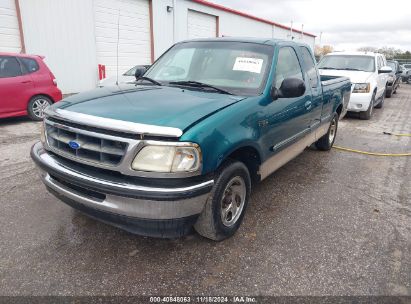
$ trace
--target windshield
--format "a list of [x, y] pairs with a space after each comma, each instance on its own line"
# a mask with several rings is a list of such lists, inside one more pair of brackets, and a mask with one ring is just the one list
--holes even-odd
[[374, 57], [370, 56], [346, 55], [328, 55], [323, 58], [318, 65], [318, 69], [325, 69], [348, 70], [356, 70], [368, 72], [375, 72], [375, 61]]
[[151, 78], [165, 85], [184, 85], [173, 83], [184, 81], [194, 81], [210, 85], [236, 95], [256, 95], [261, 94], [266, 82], [267, 77], [271, 63], [273, 52], [272, 46], [251, 43], [233, 42], [217, 42], [198, 41], [177, 44], [161, 57], [147, 72], [144, 76]]
[[405, 68], [410, 69], [411, 68], [411, 64], [404, 64], [404, 66]]

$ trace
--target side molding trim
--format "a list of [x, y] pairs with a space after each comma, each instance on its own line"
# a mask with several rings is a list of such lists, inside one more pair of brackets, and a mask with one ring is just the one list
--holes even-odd
[[262, 181], [264, 179], [281, 167], [304, 151], [305, 148], [309, 146], [327, 133], [329, 128], [330, 123], [324, 123], [315, 130], [305, 136], [298, 141], [285, 148], [267, 160], [260, 166], [259, 173]]

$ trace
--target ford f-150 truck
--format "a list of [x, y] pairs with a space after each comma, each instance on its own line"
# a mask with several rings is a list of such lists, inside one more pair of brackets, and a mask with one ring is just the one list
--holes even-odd
[[62, 201], [92, 217], [138, 234], [159, 237], [177, 237], [189, 233], [193, 227], [201, 235], [214, 240], [222, 240], [233, 235], [241, 224], [250, 196], [252, 184], [262, 180], [314, 143], [319, 150], [330, 150], [336, 137], [338, 120], [350, 98], [351, 84], [348, 78], [327, 76], [322, 80], [317, 71], [312, 53], [308, 46], [290, 41], [257, 39], [218, 38], [186, 41], [175, 44], [147, 70], [136, 69], [136, 83], [102, 88], [69, 97], [47, 109], [40, 141], [32, 147], [31, 156], [41, 170], [41, 177], [48, 190]]

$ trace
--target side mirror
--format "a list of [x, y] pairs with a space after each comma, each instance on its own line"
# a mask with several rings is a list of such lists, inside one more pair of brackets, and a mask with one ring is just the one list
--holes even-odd
[[147, 70], [148, 69], [144, 66], [138, 66], [135, 72], [135, 78], [137, 79], [143, 76]]
[[378, 71], [379, 74], [384, 73], [391, 73], [392, 71], [391, 67], [387, 66], [382, 66], [384, 67], [381, 67]]
[[272, 89], [271, 93], [273, 100], [275, 100], [279, 98], [294, 98], [298, 97], [303, 96], [306, 90], [306, 87], [304, 81], [300, 79], [296, 78], [288, 78], [284, 79], [279, 89], [278, 89], [273, 86]]

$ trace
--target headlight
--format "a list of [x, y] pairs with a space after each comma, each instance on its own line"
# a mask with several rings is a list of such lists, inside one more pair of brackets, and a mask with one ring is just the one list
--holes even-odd
[[131, 165], [132, 169], [139, 171], [158, 172], [166, 173], [183, 172], [194, 172], [199, 170], [201, 162], [200, 158], [201, 156], [200, 151], [197, 145], [193, 144], [192, 145], [188, 144], [188, 146], [158, 145], [150, 145], [143, 147], [141, 151], [135, 157]]
[[43, 144], [46, 142], [45, 133], [45, 125], [44, 121], [42, 121], [40, 127], [40, 139]]
[[369, 93], [370, 91], [370, 83], [356, 83], [354, 86], [353, 93]]

